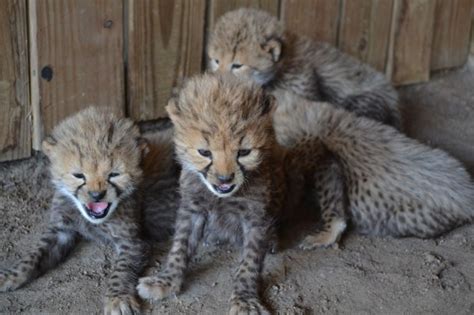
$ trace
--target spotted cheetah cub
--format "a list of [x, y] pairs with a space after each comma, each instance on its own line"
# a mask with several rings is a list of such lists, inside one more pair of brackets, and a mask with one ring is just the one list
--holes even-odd
[[[300, 37], [285, 30], [283, 26], [276, 18], [265, 12], [253, 9], [239, 9], [225, 14], [217, 22], [212, 33], [207, 50], [210, 61], [210, 71], [225, 72], [253, 80], [275, 96], [285, 94], [288, 102], [298, 104], [301, 98], [312, 101], [312, 105], [318, 107], [321, 101], [331, 103], [336, 107], [350, 111], [359, 116], [367, 117], [398, 128], [400, 127], [400, 118], [397, 93], [381, 73], [325, 43], [313, 41], [304, 37]], [[316, 183], [319, 191], [325, 190], [340, 192], [337, 197], [322, 203], [321, 216], [320, 235], [311, 247], [334, 245], [334, 235], [338, 235], [344, 226], [336, 217], [338, 213], [345, 212], [343, 191], [346, 184], [342, 175], [343, 171], [334, 159], [328, 158], [317, 170], [320, 180]], [[275, 132], [280, 133], [287, 129], [279, 130], [277, 124]], [[281, 105], [280, 100], [276, 104]]]
[[275, 138], [272, 128], [272, 113], [273, 101], [264, 95], [262, 91], [250, 83], [241, 85], [240, 80], [225, 80], [221, 77], [206, 75], [188, 80], [177, 98], [168, 104], [167, 110], [175, 126], [175, 143], [178, 158], [183, 168], [180, 180], [181, 203], [177, 216], [176, 231], [165, 267], [157, 277], [140, 278], [138, 290], [140, 296], [147, 299], [161, 299], [180, 291], [188, 263], [200, 242], [208, 238], [230, 241], [243, 247], [239, 266], [234, 276], [234, 284], [229, 314], [266, 314], [267, 310], [258, 299], [258, 281], [266, 252], [273, 237], [273, 222], [280, 208], [283, 186], [282, 164], [275, 146]]
[[[165, 197], [155, 190], [141, 191], [146, 188], [151, 189], [164, 182], [172, 186], [173, 177], [178, 178], [173, 161], [171, 133], [151, 133], [147, 135], [148, 141], [140, 135], [138, 127], [129, 119], [120, 118], [95, 108], [89, 108], [61, 122], [43, 143], [43, 150], [50, 160], [50, 171], [55, 190], [50, 211], [49, 225], [34, 247], [25, 253], [22, 259], [8, 269], [0, 271], [0, 291], [14, 290], [62, 262], [81, 238], [110, 243], [117, 252], [117, 258], [113, 264], [114, 268], [109, 278], [105, 298], [104, 313], [109, 314], [130, 314], [139, 312], [139, 303], [136, 296], [136, 282], [146, 263], [149, 251], [148, 246], [142, 239], [142, 202], [148, 198], [148, 193], [163, 200], [150, 204], [145, 215], [155, 221], [150, 227], [150, 233], [158, 238], [163, 237], [162, 232], [173, 224], [173, 215], [168, 208], [172, 193]], [[147, 175], [144, 180], [142, 166], [147, 167], [146, 171]], [[148, 162], [147, 157], [154, 160]]]
[[207, 50], [209, 58], [209, 67], [211, 71], [228, 72], [254, 80], [258, 84], [273, 92], [288, 91], [308, 100], [328, 102], [339, 108], [343, 108], [360, 116], [367, 117], [398, 128], [400, 124], [400, 118], [397, 93], [384, 76], [369, 66], [346, 54], [326, 43], [314, 41], [308, 38], [297, 35], [285, 30], [282, 23], [275, 17], [264, 11], [246, 8], [225, 13], [217, 22], [211, 34]]
[[[321, 205], [333, 210], [325, 222], [334, 222], [334, 229], [328, 224], [323, 231], [307, 236], [301, 245], [305, 248], [312, 248], [323, 243], [328, 245], [337, 241], [349, 221], [361, 234], [388, 235], [399, 237], [412, 236], [423, 238], [434, 237], [464, 223], [471, 222], [474, 217], [474, 185], [471, 178], [461, 163], [442, 150], [431, 148], [407, 137], [393, 128], [363, 117], [357, 117], [347, 111], [339, 110], [328, 104], [322, 103], [316, 106], [305, 100], [294, 102], [294, 96], [279, 95], [279, 105], [274, 116], [274, 124], [277, 131], [278, 142], [293, 151], [299, 148], [303, 152], [310, 152], [314, 147], [325, 148], [328, 154], [334, 155], [341, 166], [342, 173], [335, 173], [345, 179], [346, 187], [319, 187], [318, 198]], [[316, 172], [314, 179], [317, 184], [325, 179]], [[324, 160], [318, 155], [319, 164], [323, 166]]]

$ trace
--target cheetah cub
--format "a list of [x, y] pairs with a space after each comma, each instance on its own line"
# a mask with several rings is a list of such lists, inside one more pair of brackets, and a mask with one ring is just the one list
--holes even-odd
[[361, 116], [367, 117], [398, 128], [400, 127], [400, 116], [397, 93], [385, 77], [374, 69], [328, 44], [297, 35], [285, 30], [282, 23], [275, 17], [264, 11], [247, 8], [243, 8], [226, 13], [219, 18], [211, 34], [207, 50], [209, 58], [209, 67], [211, 71], [228, 72], [251, 79], [271, 92], [288, 91], [308, 100], [327, 102]]
[[199, 243], [209, 238], [227, 241], [242, 246], [241, 260], [234, 277], [234, 284], [229, 314], [268, 314], [258, 297], [258, 282], [265, 255], [273, 238], [273, 222], [281, 206], [283, 186], [282, 164], [275, 145], [275, 138], [272, 127], [272, 100], [266, 97], [262, 91], [250, 83], [241, 85], [237, 79], [229, 80], [208, 75], [188, 80], [177, 98], [168, 104], [167, 110], [175, 126], [175, 143], [178, 158], [183, 168], [180, 179], [181, 204], [178, 211], [174, 239], [164, 268], [158, 276], [141, 278], [138, 287], [139, 296], [148, 299], [161, 299], [180, 291], [188, 264]]
[[[173, 177], [178, 178], [173, 160], [173, 149], [170, 132], [156, 133], [151, 132], [146, 136], [148, 141], [140, 135], [138, 127], [129, 119], [120, 118], [95, 108], [88, 108], [60, 123], [43, 143], [43, 150], [50, 160], [50, 171], [55, 190], [50, 211], [49, 225], [34, 247], [25, 253], [21, 260], [8, 269], [0, 271], [0, 291], [14, 290], [62, 262], [81, 238], [110, 243], [117, 252], [117, 258], [113, 264], [114, 268], [109, 278], [105, 295], [105, 314], [130, 314], [139, 312], [139, 303], [136, 294], [136, 282], [147, 261], [149, 251], [148, 246], [142, 239], [142, 203], [149, 199], [148, 194], [160, 199], [144, 207], [146, 217], [155, 222], [149, 225], [151, 235], [157, 238], [161, 238], [174, 221], [171, 209]], [[153, 190], [161, 184], [167, 184], [169, 192]], [[143, 179], [143, 165], [147, 176]], [[174, 190], [178, 188], [175, 180]], [[148, 162], [147, 157], [154, 160]]]
[[[359, 116], [367, 117], [398, 128], [400, 127], [400, 118], [397, 93], [382, 74], [326, 43], [316, 42], [304, 37], [300, 37], [285, 30], [283, 26], [276, 18], [265, 12], [253, 9], [239, 9], [225, 14], [217, 22], [212, 33], [207, 50], [210, 61], [210, 71], [233, 73], [235, 75], [253, 80], [275, 96], [285, 94], [288, 102], [298, 104], [301, 98], [312, 101], [312, 106], [319, 107], [320, 102], [328, 102], [339, 108], [352, 112]], [[320, 237], [316, 238], [312, 247], [334, 245], [334, 236], [345, 228], [344, 224], [333, 217], [333, 212], [345, 212], [342, 193], [346, 184], [339, 164], [334, 159], [328, 158], [317, 170], [320, 181], [316, 182], [319, 192], [323, 190], [340, 192], [338, 196], [327, 203], [322, 203], [321, 216]], [[279, 126], [275, 125], [276, 132], [280, 133]], [[277, 105], [283, 105], [278, 100]], [[280, 115], [278, 110], [274, 115]]]
[[[330, 210], [325, 219], [326, 225], [322, 231], [306, 237], [302, 244], [302, 248], [312, 248], [319, 245], [335, 243], [345, 229], [347, 222], [351, 222], [355, 229], [364, 234], [387, 235], [398, 237], [413, 236], [423, 238], [434, 237], [462, 224], [471, 222], [474, 217], [474, 185], [470, 176], [461, 163], [442, 150], [431, 148], [407, 137], [393, 128], [363, 117], [357, 117], [347, 111], [336, 109], [329, 104], [320, 103], [317, 107], [305, 100], [295, 101], [291, 94], [287, 99], [284, 94], [278, 96], [280, 104], [274, 116], [274, 124], [277, 131], [278, 142], [291, 151], [301, 150], [300, 164], [308, 163], [308, 157], [303, 153], [323, 148], [340, 163], [342, 172], [333, 174], [345, 178], [346, 187], [321, 187], [318, 183], [325, 181], [321, 173], [315, 172], [314, 180], [318, 189], [318, 198], [321, 206]], [[317, 163], [324, 167], [324, 159], [318, 156]]]

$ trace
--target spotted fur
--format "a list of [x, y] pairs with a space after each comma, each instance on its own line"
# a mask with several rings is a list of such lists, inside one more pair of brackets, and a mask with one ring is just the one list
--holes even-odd
[[[305, 248], [312, 248], [316, 246], [332, 244], [342, 233], [349, 221], [360, 233], [378, 235], [390, 235], [398, 237], [413, 236], [423, 238], [434, 237], [464, 223], [471, 222], [474, 216], [474, 186], [471, 178], [461, 163], [442, 150], [431, 148], [405, 136], [395, 129], [372, 120], [355, 116], [349, 112], [337, 109], [327, 103], [320, 103], [317, 107], [305, 100], [294, 101], [294, 96], [285, 97], [284, 93], [279, 96], [280, 105], [274, 117], [279, 142], [292, 151], [321, 152], [322, 148], [329, 154], [335, 156], [339, 164], [341, 172], [333, 170], [329, 174], [343, 178], [346, 185], [338, 187], [320, 187], [321, 206], [337, 209], [346, 208], [347, 211], [334, 210], [323, 233], [309, 235], [301, 245]], [[322, 177], [328, 175], [316, 173], [315, 182], [328, 182]], [[345, 201], [348, 205], [337, 205]]]
[[[242, 246], [242, 257], [234, 279], [234, 285], [229, 314], [268, 313], [258, 297], [258, 281], [266, 252], [273, 239], [276, 220], [297, 205], [308, 176], [311, 180], [310, 186], [316, 185], [317, 194], [314, 199], [324, 207], [338, 209], [326, 219], [332, 224], [317, 234], [308, 235], [301, 246], [311, 248], [324, 242], [333, 243], [340, 237], [349, 221], [362, 233], [380, 235], [432, 237], [473, 219], [474, 188], [469, 176], [460, 163], [443, 151], [430, 148], [406, 137], [395, 129], [372, 120], [360, 117], [325, 103], [315, 104], [303, 99], [296, 102], [293, 94], [286, 100], [285, 93], [276, 95], [276, 101], [257, 85], [230, 75], [214, 76], [208, 74], [190, 79], [176, 99], [171, 101], [167, 109], [175, 125], [175, 144], [178, 158], [183, 167], [180, 182], [181, 203], [178, 212], [173, 243], [163, 270], [156, 276], [141, 278], [137, 288], [140, 296], [147, 299], [162, 299], [180, 291], [189, 261], [200, 243], [208, 238], [226, 240]], [[219, 191], [219, 175], [233, 174], [232, 180], [223, 181], [234, 188], [225, 192]], [[321, 182], [347, 183], [347, 186], [320, 186]], [[248, 160], [242, 159], [239, 153], [242, 149], [251, 150], [244, 155]], [[338, 161], [339, 165], [333, 170], [333, 161]], [[327, 179], [323, 176], [337, 177]]]
[[[89, 239], [112, 244], [117, 254], [105, 293], [105, 304], [104, 313], [109, 314], [134, 314], [140, 311], [135, 288], [138, 277], [147, 262], [149, 247], [142, 237], [144, 231], [142, 226], [143, 210], [148, 222], [149, 234], [156, 238], [164, 238], [173, 224], [175, 213], [178, 170], [173, 161], [172, 132], [168, 131], [157, 133], [151, 132], [141, 135], [137, 126], [129, 119], [124, 119], [95, 108], [89, 108], [61, 122], [43, 144], [43, 150], [49, 158], [52, 181], [56, 190], [51, 204], [49, 225], [32, 250], [26, 252], [20, 261], [7, 269], [0, 271], [0, 291], [16, 290], [31, 280], [57, 265], [64, 260], [80, 239]], [[93, 201], [108, 203], [108, 208], [98, 215], [86, 206]], [[152, 203], [150, 197], [155, 199]]]
[[[285, 30], [281, 22], [275, 17], [263, 11], [245, 8], [226, 13], [217, 22], [212, 32], [207, 50], [209, 57], [209, 67], [211, 71], [226, 72], [250, 79], [261, 85], [274, 95], [285, 93], [295, 98], [290, 102], [298, 102], [299, 97], [312, 101], [313, 106], [318, 106], [319, 102], [328, 102], [338, 108], [342, 108], [359, 116], [370, 118], [397, 128], [401, 126], [397, 93], [384, 76], [369, 66], [342, 52], [327, 43], [316, 42]], [[322, 239], [333, 240], [335, 233], [326, 231], [328, 227], [341, 230], [340, 214], [345, 211], [341, 198], [336, 201], [320, 202], [324, 205], [321, 211], [322, 226], [327, 227], [321, 233]], [[342, 171], [336, 161], [330, 159], [326, 161], [327, 168], [319, 168], [320, 180], [316, 183], [321, 190], [329, 190], [338, 187], [342, 189], [345, 185], [340, 175]], [[328, 245], [328, 241], [320, 243], [323, 247]], [[325, 195], [319, 197], [325, 199]]]
[[[179, 291], [183, 282], [188, 263], [199, 243], [208, 239], [227, 241], [242, 246], [241, 260], [234, 277], [234, 283], [229, 314], [264, 314], [269, 313], [258, 298], [258, 283], [265, 255], [274, 238], [274, 221], [281, 208], [284, 188], [282, 161], [283, 156], [279, 153], [272, 127], [272, 114], [274, 102], [252, 83], [245, 84], [234, 78], [230, 80], [206, 75], [189, 80], [176, 100], [170, 102], [167, 109], [176, 129], [175, 140], [177, 155], [183, 169], [180, 180], [181, 203], [178, 214], [174, 239], [165, 267], [158, 276], [142, 278], [138, 287], [139, 296], [148, 299], [161, 299]], [[223, 192], [222, 185], [227, 188]]]
[[236, 75], [249, 78], [271, 91], [289, 91], [303, 98], [313, 101], [323, 101], [352, 112], [359, 116], [367, 117], [395, 127], [400, 127], [400, 118], [397, 93], [382, 73], [378, 72], [369, 66], [325, 43], [312, 41], [308, 38], [286, 31], [277, 18], [261, 10], [242, 8], [225, 14], [217, 21], [212, 32], [207, 50], [209, 57], [209, 67], [211, 71], [230, 72]]

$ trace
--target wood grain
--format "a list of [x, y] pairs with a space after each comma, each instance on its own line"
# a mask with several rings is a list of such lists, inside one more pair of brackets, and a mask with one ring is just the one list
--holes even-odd
[[31, 0], [35, 1], [36, 11], [36, 29], [37, 55], [38, 68], [34, 69], [39, 73], [39, 86], [42, 128], [43, 133], [48, 133], [59, 121], [81, 109], [91, 105], [111, 107], [111, 110], [122, 115], [125, 107], [124, 98], [123, 29], [123, 7], [122, 2], [111, 0], [83, 0], [79, 1]]
[[27, 18], [27, 11], [26, 0], [4, 0], [1, 5], [0, 16], [0, 106], [1, 113], [0, 118], [0, 161], [12, 160], [29, 157], [31, 153], [31, 137], [29, 91], [28, 43]]
[[264, 10], [270, 13], [275, 16], [278, 16], [279, 12], [279, 0], [210, 0], [209, 5], [209, 16], [208, 27], [211, 29], [215, 22], [220, 16], [229, 11], [244, 7], [260, 9]]
[[470, 48], [470, 54], [473, 54], [474, 56], [474, 8], [473, 11], [471, 25], [471, 31]]
[[41, 101], [39, 87], [38, 58], [37, 27], [37, 17], [36, 0], [28, 0], [29, 38], [30, 38], [29, 45], [30, 90], [30, 97], [32, 121], [32, 148], [37, 151], [41, 151], [41, 144], [43, 136], [43, 130], [42, 126], [40, 102]]
[[471, 24], [471, 14], [474, 4], [474, 0], [452, 0], [448, 1], [438, 0], [436, 6], [434, 28], [434, 34], [432, 48], [431, 69], [434, 70], [460, 66], [466, 62], [469, 52], [469, 40]]
[[339, 0], [282, 0], [281, 11], [281, 19], [285, 22], [286, 28], [295, 33], [308, 36], [316, 40], [328, 42], [329, 43], [335, 45], [337, 44], [339, 18], [341, 1]]
[[380, 71], [385, 71], [388, 52], [390, 33], [393, 4], [393, 0], [342, 0], [341, 17], [338, 40], [338, 47], [345, 52], [371, 65]]
[[392, 72], [392, 80], [394, 84], [407, 84], [421, 82], [429, 80], [431, 57], [431, 49], [433, 34], [433, 27], [435, 7], [435, 1], [431, 0], [395, 0], [394, 14], [394, 18], [396, 22], [391, 32], [394, 32], [393, 41], [393, 57]]
[[155, 1], [151, 0], [128, 1], [128, 13], [129, 17], [128, 28], [128, 112], [131, 117], [138, 120], [147, 120], [166, 115], [164, 108], [171, 94], [173, 88], [185, 77], [200, 72], [203, 58], [205, 7], [205, 0], [180, 0], [176, 1], [168, 0]]
[[471, 25], [471, 31], [470, 48], [470, 54], [473, 54], [474, 56], [474, 8], [473, 11]]

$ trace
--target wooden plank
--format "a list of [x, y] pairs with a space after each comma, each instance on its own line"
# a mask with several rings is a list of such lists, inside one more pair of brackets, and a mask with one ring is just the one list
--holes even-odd
[[0, 57], [0, 161], [5, 161], [29, 157], [31, 153], [30, 105], [29, 100], [29, 82], [28, 49], [27, 12], [26, 0], [4, 0], [0, 12]]
[[38, 64], [35, 70], [39, 76], [39, 86], [41, 113], [43, 132], [48, 133], [61, 120], [77, 111], [90, 105], [111, 107], [114, 112], [122, 114], [125, 108], [124, 96], [123, 33], [123, 7], [122, 2], [111, 0], [84, 0], [78, 1], [32, 0], [36, 9], [36, 24], [37, 60]]
[[436, 4], [434, 28], [434, 35], [432, 48], [431, 69], [434, 70], [460, 66], [466, 62], [469, 52], [471, 20], [471, 14], [474, 3], [474, 0], [451, 0], [449, 1], [437, 0]]
[[216, 20], [222, 15], [227, 12], [243, 7], [253, 8], [260, 9], [264, 10], [278, 17], [279, 4], [279, 0], [210, 0], [209, 6], [209, 20], [208, 27], [212, 28]]
[[473, 11], [471, 25], [471, 34], [470, 49], [470, 53], [474, 55], [474, 8]]
[[387, 58], [391, 23], [391, 19], [393, 6], [393, 0], [342, 0], [341, 17], [338, 40], [338, 47], [345, 52], [371, 65], [380, 71], [385, 71], [385, 67]]
[[31, 111], [33, 120], [32, 131], [32, 146], [34, 150], [41, 151], [41, 142], [43, 137], [42, 132], [41, 110], [40, 105], [39, 76], [38, 69], [39, 69], [38, 62], [37, 32], [37, 21], [36, 0], [29, 0], [28, 5], [29, 33], [29, 37], [31, 40], [29, 41], [30, 81], [30, 93]]
[[138, 120], [144, 120], [151, 119], [166, 115], [164, 108], [171, 94], [173, 88], [185, 77], [200, 72], [203, 56], [205, 9], [205, 0], [182, 0], [176, 1], [168, 0], [152, 1], [154, 0], [140, 1], [128, 0], [128, 13], [129, 17], [128, 28], [128, 97], [129, 102], [128, 111], [131, 117]]
[[393, 57], [391, 67], [392, 80], [394, 84], [407, 84], [427, 81], [429, 78], [431, 59], [431, 47], [433, 35], [433, 27], [435, 7], [435, 2], [432, 0], [395, 0], [394, 5], [394, 13], [393, 17], [395, 20], [392, 31], [394, 32], [393, 39]]
[[471, 25], [471, 32], [470, 49], [470, 53], [474, 55], [474, 8], [473, 11]]
[[316, 40], [328, 42], [329, 44], [337, 45], [338, 28], [340, 9], [340, 0], [282, 0], [281, 13], [281, 18], [289, 30], [300, 35], [305, 35]]

